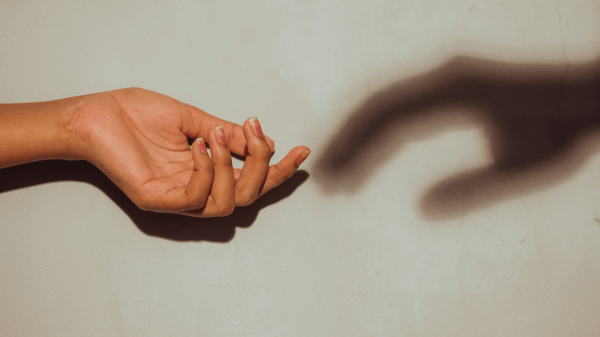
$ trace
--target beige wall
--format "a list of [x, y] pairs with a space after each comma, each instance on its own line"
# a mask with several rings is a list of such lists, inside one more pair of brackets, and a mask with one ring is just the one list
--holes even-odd
[[[595, 0], [559, 1], [534, 0], [274, 1], [148, 1], [0, 0], [0, 102], [40, 101], [136, 85], [164, 93], [237, 123], [258, 114], [265, 131], [277, 142], [276, 161], [295, 145], [308, 145], [314, 152], [293, 181], [230, 218], [208, 221], [140, 212], [104, 177], [86, 163], [38, 163], [0, 171], [0, 336], [600, 336], [600, 221], [600, 157], [596, 120], [600, 74], [600, 2]], [[570, 123], [552, 124], [555, 114]]]

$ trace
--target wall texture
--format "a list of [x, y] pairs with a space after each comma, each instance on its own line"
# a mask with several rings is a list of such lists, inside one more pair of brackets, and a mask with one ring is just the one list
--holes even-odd
[[266, 133], [277, 142], [276, 161], [295, 145], [307, 145], [314, 151], [300, 172], [287, 184], [227, 219], [203, 220], [142, 212], [93, 167], [85, 163], [43, 162], [0, 170], [0, 336], [600, 336], [600, 123], [600, 2], [596, 0], [550, 1], [543, 0], [259, 1], [147, 1], [1, 0], [0, 9], [0, 103], [42, 101], [135, 85], [163, 93], [235, 122], [257, 114]]

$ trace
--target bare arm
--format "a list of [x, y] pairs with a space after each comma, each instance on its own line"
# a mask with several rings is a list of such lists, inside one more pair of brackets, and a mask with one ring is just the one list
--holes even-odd
[[55, 101], [34, 103], [6, 104], [0, 104], [0, 168], [29, 162], [48, 159], [58, 159], [73, 160], [82, 159], [82, 144], [69, 129], [69, 124], [75, 116], [76, 111], [86, 99], [85, 97], [75, 97]]
[[[160, 212], [170, 212], [199, 217], [226, 216], [237, 206], [246, 206], [293, 175], [310, 152], [306, 146], [295, 147], [277, 165], [269, 165], [275, 142], [263, 134], [258, 118], [248, 118], [242, 126], [222, 120], [194, 107], [157, 93], [139, 88], [129, 88], [47, 102], [0, 105], [0, 168], [44, 159], [86, 160], [98, 167], [142, 209]], [[247, 157], [243, 169], [233, 169], [231, 162], [231, 152]], [[197, 139], [190, 149], [188, 138]], [[211, 155], [207, 153], [205, 144], [210, 145]]]

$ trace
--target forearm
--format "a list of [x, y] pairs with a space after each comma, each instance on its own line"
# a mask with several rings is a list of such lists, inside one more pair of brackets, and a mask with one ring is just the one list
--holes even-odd
[[46, 102], [14, 104], [0, 104], [0, 168], [46, 159], [59, 159], [74, 160], [81, 159], [82, 149], [81, 143], [69, 128], [72, 121], [76, 118], [78, 109], [85, 97], [85, 96]]

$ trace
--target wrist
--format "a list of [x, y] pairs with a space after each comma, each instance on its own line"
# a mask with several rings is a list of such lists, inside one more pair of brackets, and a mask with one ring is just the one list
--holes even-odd
[[64, 132], [62, 137], [65, 151], [70, 160], [87, 160], [96, 165], [97, 151], [94, 151], [94, 143], [98, 144], [98, 139], [103, 137], [99, 132], [100, 126], [110, 122], [110, 118], [107, 117], [114, 101], [110, 92], [101, 92], [93, 94], [69, 98], [65, 100], [66, 108], [61, 110], [62, 129]]
[[95, 93], [90, 95], [80, 96], [60, 100], [61, 107], [55, 111], [56, 124], [59, 131], [56, 136], [56, 140], [61, 150], [61, 159], [72, 160], [83, 160], [87, 159], [88, 142], [90, 130], [88, 129], [91, 127], [88, 123], [82, 122], [80, 116], [82, 111], [89, 102], [93, 101]]
[[0, 104], [0, 167], [12, 166], [29, 162], [50, 159], [56, 159], [75, 160], [83, 158], [84, 150], [83, 141], [71, 130], [70, 126], [77, 117], [77, 112], [86, 96], [46, 102], [14, 104]]

